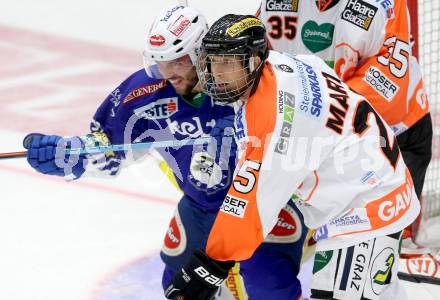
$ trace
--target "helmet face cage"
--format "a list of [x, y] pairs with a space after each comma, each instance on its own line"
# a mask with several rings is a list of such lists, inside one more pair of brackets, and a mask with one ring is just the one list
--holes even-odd
[[253, 58], [246, 54], [208, 54], [201, 52], [198, 57], [196, 68], [203, 91], [210, 96], [216, 101], [223, 102], [234, 102], [240, 99], [240, 97], [244, 95], [253, 87], [256, 77], [256, 73], [253, 69]]
[[[242, 97], [246, 97], [255, 91], [260, 75], [262, 67], [268, 55], [266, 34], [264, 25], [259, 19], [251, 15], [238, 15], [228, 14], [217, 20], [211, 27], [205, 36], [199, 49], [199, 54], [196, 67], [200, 82], [204, 92], [211, 96], [214, 100], [224, 102], [233, 102], [238, 100]], [[257, 66], [256, 61], [257, 56], [259, 58]]]

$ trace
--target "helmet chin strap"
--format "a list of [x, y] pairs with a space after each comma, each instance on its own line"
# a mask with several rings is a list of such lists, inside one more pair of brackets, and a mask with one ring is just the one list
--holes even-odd
[[253, 56], [252, 55], [249, 59], [249, 71], [252, 72], [255, 70], [255, 57]]
[[193, 88], [191, 92], [192, 93], [196, 94], [202, 92], [203, 90], [202, 84], [199, 79], [198, 81], [194, 87]]

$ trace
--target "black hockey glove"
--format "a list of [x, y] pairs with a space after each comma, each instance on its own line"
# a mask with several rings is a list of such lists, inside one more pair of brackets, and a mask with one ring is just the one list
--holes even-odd
[[235, 262], [231, 261], [217, 261], [210, 258], [203, 252], [199, 250], [196, 250], [187, 263], [173, 278], [171, 282], [165, 291], [165, 296], [167, 299], [184, 300], [210, 300], [227, 277], [229, 270], [234, 266]]

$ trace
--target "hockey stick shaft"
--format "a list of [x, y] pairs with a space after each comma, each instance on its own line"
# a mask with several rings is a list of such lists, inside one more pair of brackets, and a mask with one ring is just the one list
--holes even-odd
[[23, 151], [19, 152], [15, 152], [5, 153], [0, 153], [0, 159], [4, 159], [19, 158], [26, 157], [27, 155], [27, 151]]
[[[143, 150], [162, 148], [170, 147], [174, 148], [178, 148], [183, 146], [194, 145], [201, 145], [209, 143], [213, 139], [210, 137], [203, 138], [189, 139], [178, 140], [174, 140], [154, 142], [139, 143], [129, 144], [120, 144], [103, 146], [89, 147], [66, 149], [62, 149], [68, 154], [91, 154], [126, 151]], [[22, 152], [0, 153], [0, 159], [22, 158], [27, 156], [27, 150]]]

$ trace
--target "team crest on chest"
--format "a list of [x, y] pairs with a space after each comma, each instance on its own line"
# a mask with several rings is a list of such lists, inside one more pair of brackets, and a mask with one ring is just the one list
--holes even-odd
[[190, 170], [188, 177], [188, 181], [198, 190], [204, 191], [208, 194], [212, 194], [227, 187], [231, 179], [231, 175], [230, 172], [228, 164], [227, 166], [228, 161], [222, 161], [216, 162], [216, 160], [206, 152], [197, 152], [199, 153], [194, 153], [191, 161]]
[[331, 46], [333, 42], [333, 37], [335, 25], [328, 23], [319, 24], [314, 21], [310, 20], [304, 24], [301, 30], [301, 37], [303, 42], [307, 49], [309, 49], [312, 53], [316, 53], [324, 50]]

